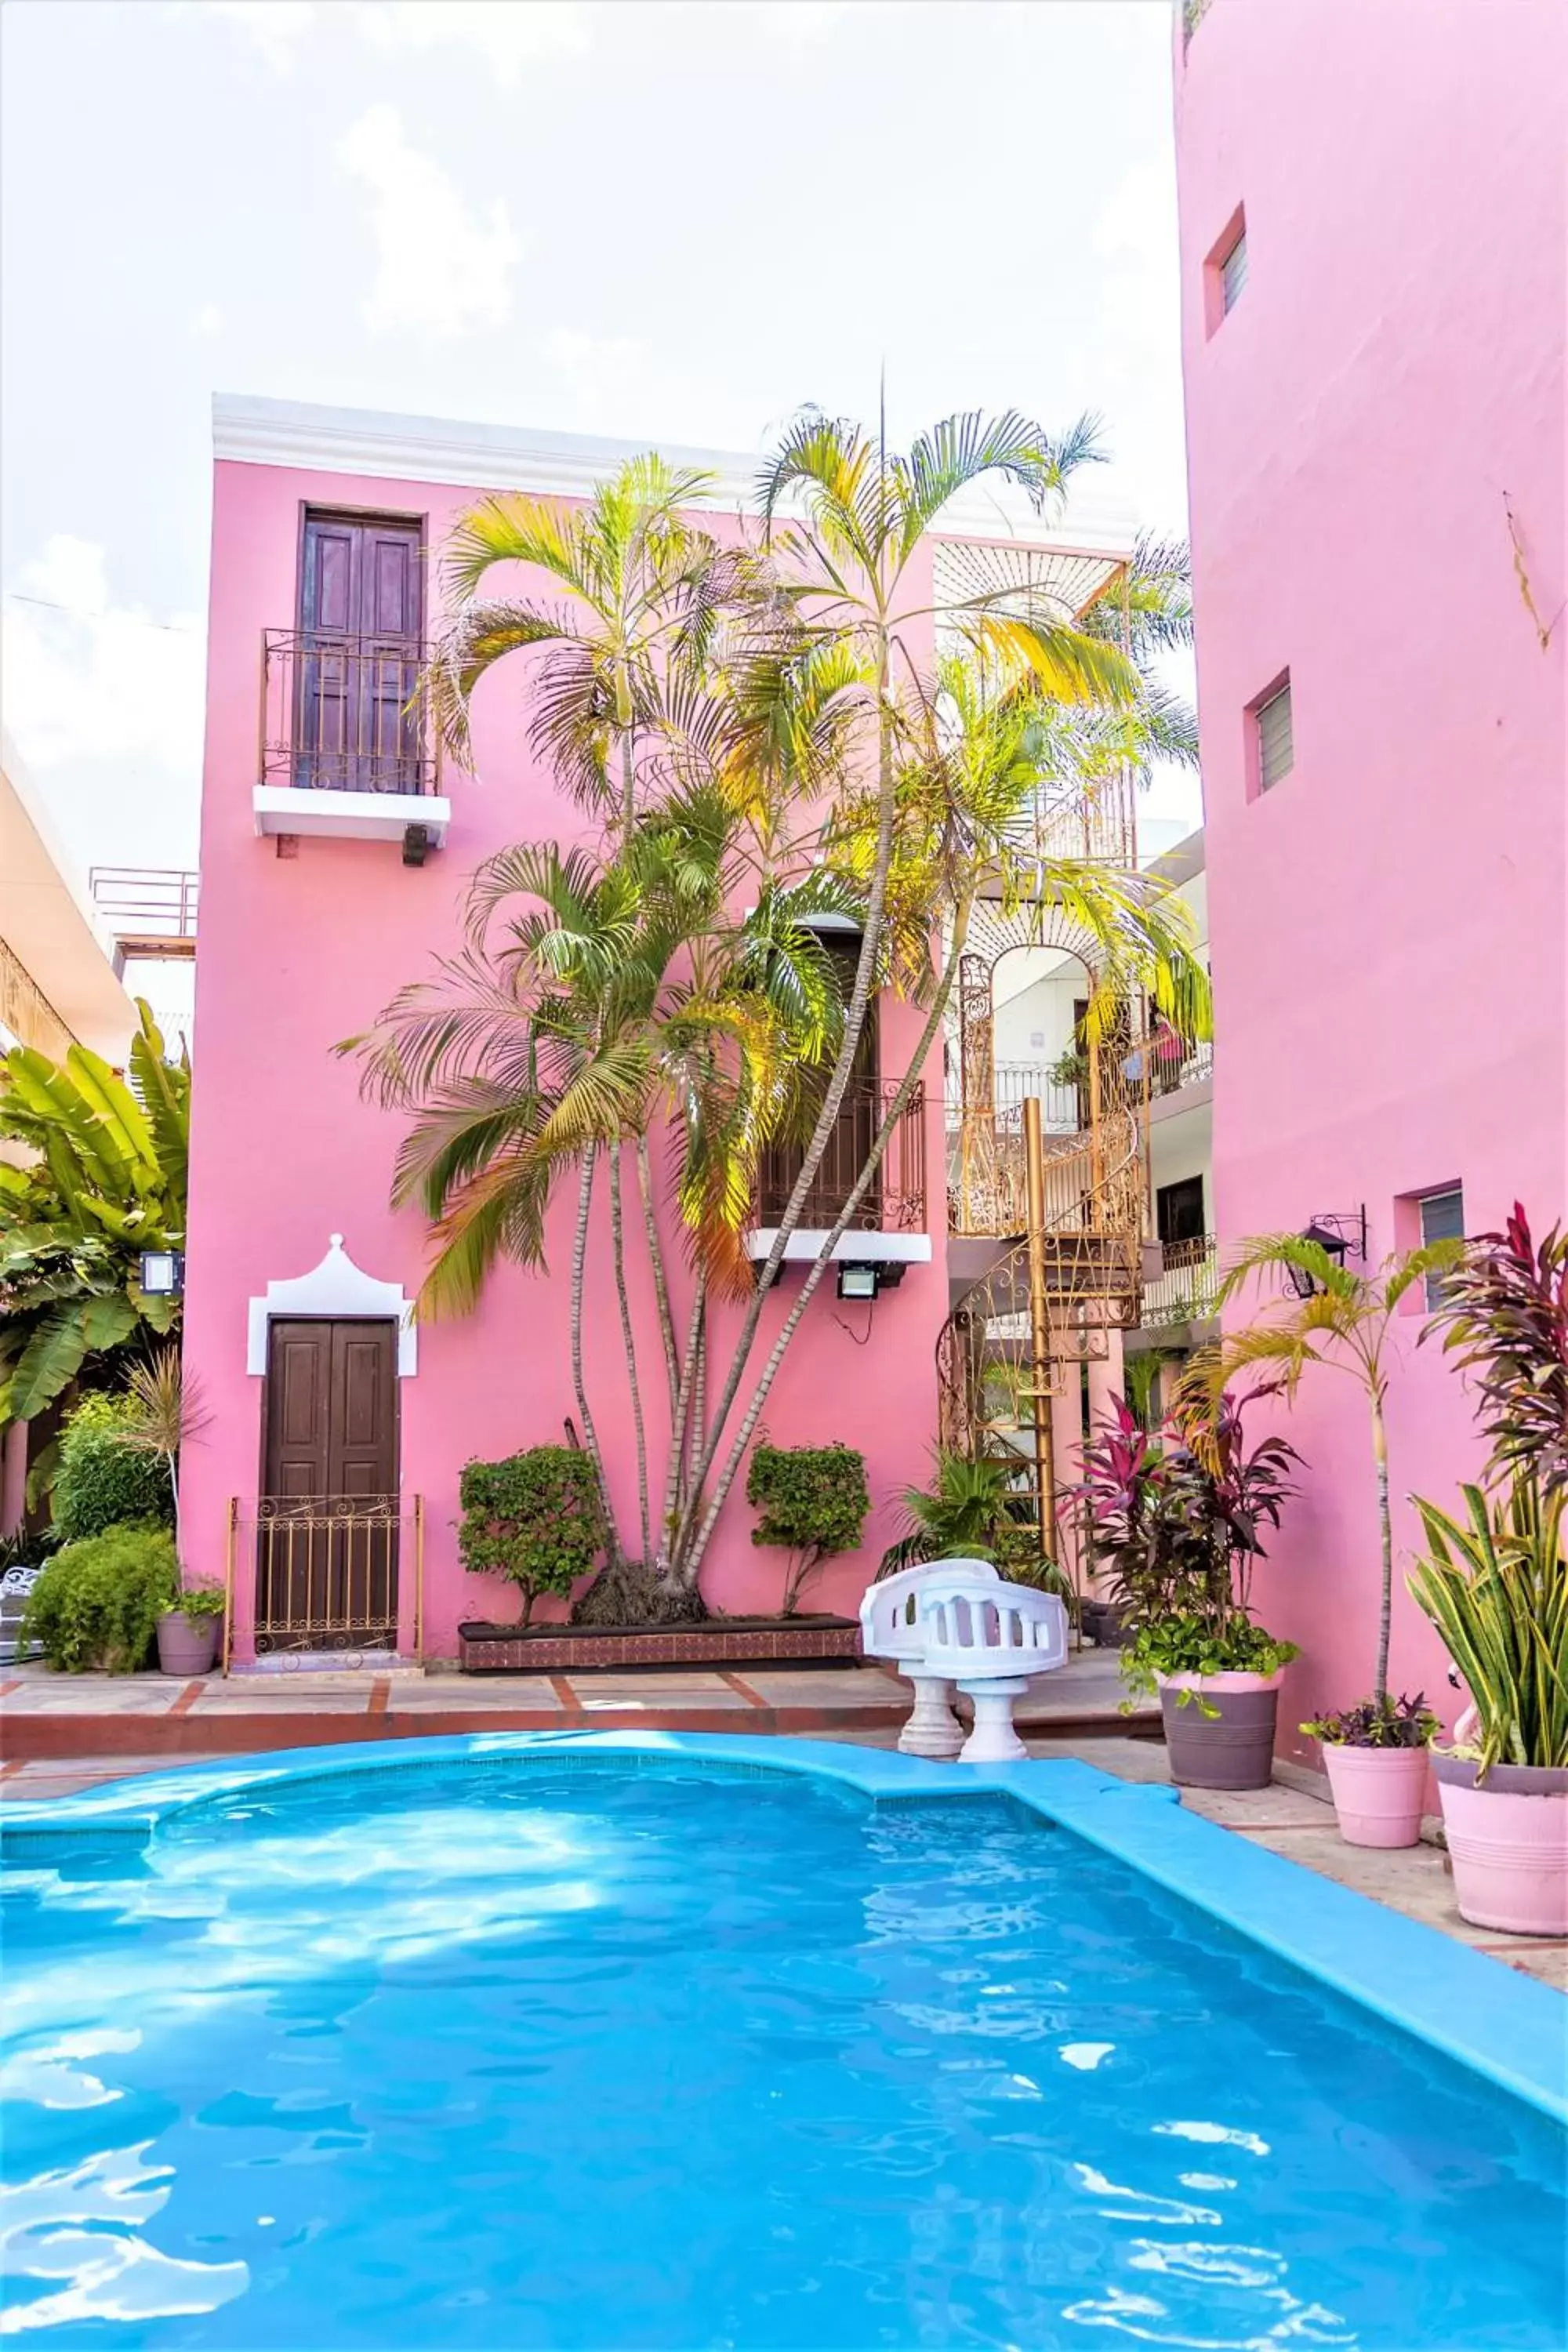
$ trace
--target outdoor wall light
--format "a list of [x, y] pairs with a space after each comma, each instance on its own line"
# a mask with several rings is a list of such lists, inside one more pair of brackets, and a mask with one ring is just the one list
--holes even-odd
[[184, 1287], [184, 1255], [179, 1252], [143, 1252], [140, 1258], [140, 1286], [147, 1296], [175, 1297], [182, 1296]]
[[[1356, 1212], [1346, 1215], [1314, 1215], [1300, 1237], [1315, 1244], [1342, 1265], [1352, 1248], [1364, 1261], [1367, 1244], [1366, 1219], [1364, 1204]], [[1310, 1298], [1318, 1286], [1310, 1270], [1291, 1265], [1286, 1270], [1291, 1286], [1302, 1299]]]
[[874, 1301], [879, 1290], [879, 1268], [873, 1264], [841, 1262], [838, 1266], [837, 1288], [838, 1299]]

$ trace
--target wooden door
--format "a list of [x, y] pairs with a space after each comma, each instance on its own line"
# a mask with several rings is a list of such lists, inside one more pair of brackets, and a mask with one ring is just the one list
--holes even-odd
[[422, 621], [422, 533], [416, 522], [310, 512], [305, 518], [300, 593], [299, 709], [296, 717], [296, 783], [318, 788], [409, 792], [418, 790], [417, 717], [407, 708], [417, 683]]
[[263, 1492], [258, 1529], [257, 1622], [258, 1648], [375, 1646], [395, 1640], [398, 1504], [396, 1325], [392, 1319], [277, 1318], [270, 1324]]
[[[878, 999], [872, 995], [858, 1042], [853, 1066], [835, 1122], [807, 1194], [800, 1223], [807, 1229], [830, 1227], [837, 1218], [875, 1140], [882, 1108], [879, 1073]], [[760, 1173], [759, 1219], [764, 1225], [782, 1216], [805, 1160], [804, 1143], [781, 1143], [767, 1148]], [[861, 941], [858, 934], [829, 934], [822, 942], [837, 967], [841, 997], [847, 1005], [852, 990]], [[877, 1230], [881, 1223], [881, 1171], [861, 1196], [852, 1223], [856, 1230]], [[826, 1072], [816, 1089], [816, 1100], [826, 1089]]]

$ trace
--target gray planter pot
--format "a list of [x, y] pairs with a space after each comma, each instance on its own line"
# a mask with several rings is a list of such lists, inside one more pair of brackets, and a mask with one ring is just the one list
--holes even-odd
[[210, 1614], [193, 1617], [177, 1609], [162, 1614], [156, 1626], [160, 1669], [165, 1674], [188, 1678], [210, 1673], [216, 1664], [222, 1633], [222, 1617]]
[[[1225, 1790], [1247, 1790], [1270, 1785], [1280, 1677], [1237, 1674], [1161, 1681], [1161, 1706], [1172, 1776], [1178, 1785]], [[1200, 1693], [1208, 1713], [1195, 1696], [1182, 1704], [1182, 1686]]]

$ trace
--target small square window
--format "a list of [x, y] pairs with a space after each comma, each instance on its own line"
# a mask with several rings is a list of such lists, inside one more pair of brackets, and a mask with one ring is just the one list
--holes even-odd
[[1219, 270], [1222, 316], [1230, 312], [1246, 285], [1247, 271], [1247, 247], [1246, 232], [1243, 228], [1219, 261]]
[[[1419, 1197], [1421, 1246], [1442, 1241], [1464, 1238], [1464, 1215], [1462, 1188], [1455, 1187]], [[1429, 1275], [1426, 1279], [1426, 1302], [1428, 1311], [1434, 1311], [1444, 1303], [1447, 1287], [1439, 1276]]]
[[1264, 792], [1284, 777], [1293, 767], [1293, 731], [1290, 686], [1289, 678], [1255, 710], [1258, 789]]

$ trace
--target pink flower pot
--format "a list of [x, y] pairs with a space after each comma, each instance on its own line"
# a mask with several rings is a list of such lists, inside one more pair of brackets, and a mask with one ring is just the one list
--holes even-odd
[[1513, 1934], [1552, 1937], [1568, 1935], [1568, 1771], [1497, 1766], [1479, 1783], [1476, 1766], [1449, 1756], [1435, 1759], [1458, 1906], [1468, 1922]]
[[1321, 1753], [1331, 1790], [1341, 1834], [1347, 1843], [1360, 1846], [1386, 1849], [1409, 1847], [1418, 1843], [1428, 1771], [1428, 1750], [1424, 1747], [1411, 1748], [1360, 1747], [1324, 1742]]

